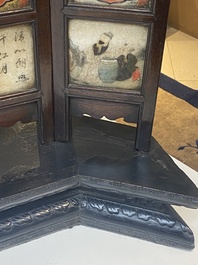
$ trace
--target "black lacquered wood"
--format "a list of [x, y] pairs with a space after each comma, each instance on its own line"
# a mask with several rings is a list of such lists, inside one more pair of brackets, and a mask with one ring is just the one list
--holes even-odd
[[[0, 186], [0, 248], [4, 249], [59, 230], [81, 224], [138, 238], [165, 245], [187, 249], [194, 248], [194, 238], [191, 230], [168, 204], [174, 204], [198, 209], [198, 188], [174, 163], [151, 135], [165, 35], [169, 0], [153, 0], [151, 10], [125, 9], [111, 5], [107, 7], [72, 4], [62, 0], [43, 1], [34, 1], [33, 9], [20, 12], [1, 13], [0, 18], [0, 27], [28, 23], [32, 25], [34, 45], [36, 81], [35, 86], [29, 90], [0, 97], [0, 106], [1, 146], [5, 152], [1, 154], [1, 163], [6, 156], [6, 163], [1, 167]], [[71, 84], [69, 76], [69, 47], [68, 32], [71, 19], [111, 22], [126, 25], [142, 25], [148, 29], [148, 38], [146, 47], [144, 71], [141, 87], [132, 90], [94, 86]], [[123, 117], [127, 121], [132, 122], [134, 127], [99, 120], [104, 116], [112, 120]], [[12, 126], [33, 124], [32, 130], [12, 135]], [[37, 162], [29, 164], [31, 158]], [[84, 114], [93, 116], [85, 119]], [[20, 164], [21, 157], [25, 165]], [[22, 165], [24, 170], [20, 171]]]
[[[89, 99], [89, 106], [93, 100], [94, 107], [92, 111], [93, 118], [101, 115], [97, 115], [96, 100], [111, 101], [115, 101], [116, 107], [123, 102], [131, 104], [139, 104], [140, 108], [138, 116], [131, 119], [138, 121], [137, 135], [135, 145], [136, 150], [148, 151], [149, 150], [154, 113], [155, 108], [158, 84], [163, 48], [166, 30], [166, 24], [168, 12], [169, 1], [158, 0], [160, 1], [153, 1], [152, 7], [152, 11], [130, 10], [124, 10], [112, 7], [106, 8], [95, 6], [82, 5], [74, 4], [76, 5], [69, 4], [64, 6], [63, 1], [51, 2], [52, 10], [54, 47], [57, 47], [54, 51], [54, 74], [57, 81], [55, 83], [55, 113], [56, 117], [62, 117], [63, 124], [57, 121], [56, 131], [57, 139], [61, 140], [70, 139], [69, 134], [70, 120], [69, 116], [78, 113], [73, 111], [73, 108], [70, 109], [70, 97], [74, 103], [76, 97], [75, 106], [79, 101], [77, 98]], [[105, 88], [89, 87], [69, 84], [68, 53], [68, 25], [70, 19], [78, 19], [98, 21], [104, 21], [118, 23], [123, 23], [123, 29], [126, 24], [136, 24], [148, 27], [148, 38], [142, 86], [139, 93], [135, 91], [110, 90], [109, 88]], [[104, 110], [104, 116], [109, 116], [108, 112], [113, 112], [110, 106]], [[81, 112], [81, 116], [84, 110], [88, 115], [89, 108], [85, 103]], [[80, 108], [80, 104], [77, 108], [79, 114]], [[55, 29], [60, 28], [58, 32]], [[116, 116], [119, 117], [119, 112]]]
[[[12, 116], [11, 120], [22, 120], [23, 116], [27, 116], [27, 113], [21, 111], [21, 116], [19, 116], [19, 112], [17, 112], [17, 116], [15, 117], [14, 107], [17, 105], [21, 110], [25, 108], [28, 113], [32, 111], [31, 105], [35, 102], [37, 102], [37, 109], [35, 113], [38, 116], [40, 136], [41, 141], [48, 142], [53, 141], [53, 114], [52, 91], [52, 71], [51, 48], [51, 36], [50, 11], [50, 6], [48, 0], [36, 1], [33, 10], [22, 10], [22, 12], [2, 12], [0, 15], [0, 25], [2, 28], [7, 26], [11, 27], [11, 26], [27, 24], [32, 25], [32, 29], [33, 34], [32, 36], [34, 45], [33, 45], [35, 60], [35, 87], [22, 92], [0, 96], [0, 109], [2, 120], [3, 118], [4, 109], [8, 107], [10, 108], [13, 106]], [[10, 117], [4, 116], [4, 124]], [[28, 107], [23, 108], [24, 103]]]
[[192, 231], [168, 204], [177, 204], [189, 207], [198, 207], [198, 190], [192, 182], [174, 163], [171, 159], [152, 138], [151, 153], [132, 151], [133, 141], [130, 136], [134, 129], [127, 126], [86, 118], [77, 118], [73, 123], [73, 138], [72, 143], [59, 143], [43, 146], [41, 156], [45, 162], [36, 170], [28, 173], [22, 177], [13, 178], [12, 182], [5, 182], [0, 187], [1, 198], [0, 203], [0, 235], [1, 249], [7, 248], [53, 232], [80, 224], [139, 238], [160, 244], [191, 250], [194, 246], [194, 239]]

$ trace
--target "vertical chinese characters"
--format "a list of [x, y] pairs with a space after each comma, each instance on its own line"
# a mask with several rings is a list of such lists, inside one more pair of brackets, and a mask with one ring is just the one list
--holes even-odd
[[[15, 54], [19, 54], [19, 58], [17, 60], [15, 64], [16, 66], [16, 68], [26, 68], [27, 64], [26, 65], [27, 60], [24, 56], [24, 52], [27, 50], [23, 49], [19, 49], [21, 50], [17, 49], [19, 50], [15, 50]], [[15, 42], [23, 42], [25, 38], [24, 33], [24, 31], [22, 30], [18, 32], [15, 32]], [[18, 80], [15, 82], [24, 82], [30, 79], [26, 76], [26, 75], [22, 73], [19, 77], [18, 75]]]
[[[8, 57], [8, 54], [5, 52], [1, 52], [1, 49], [0, 51], [0, 64], [1, 62], [0, 67], [0, 74], [7, 74], [7, 65], [4, 61], [4, 59]], [[5, 45], [6, 39], [6, 35], [4, 34], [3, 33], [0, 37], [0, 43], [3, 47]]]
[[33, 42], [32, 29], [31, 25], [25, 24], [27, 25], [21, 25], [1, 28], [0, 31], [0, 95], [11, 94], [24, 91], [35, 87], [35, 76], [34, 55]]

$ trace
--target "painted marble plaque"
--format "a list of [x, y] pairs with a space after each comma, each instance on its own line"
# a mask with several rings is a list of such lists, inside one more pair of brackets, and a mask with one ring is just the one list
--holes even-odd
[[118, 7], [129, 8], [146, 9], [150, 9], [152, 0], [69, 0], [70, 3], [86, 4], [93, 5], [98, 5], [109, 6], [114, 7], [112, 6]]
[[32, 122], [28, 123], [17, 122], [17, 123], [10, 127], [0, 127], [0, 151], [1, 149], [0, 156], [0, 184], [7, 181], [12, 181], [16, 179], [24, 178], [27, 172], [30, 177], [31, 175], [31, 171], [39, 167], [40, 166], [38, 144], [37, 126], [36, 122]]
[[0, 0], [0, 12], [13, 11], [27, 9], [31, 8], [31, 0]]
[[29, 24], [20, 24], [22, 25], [11, 26], [0, 28], [0, 95], [12, 94], [18, 92], [22, 92], [35, 87], [35, 72], [34, 59], [33, 36], [33, 27]]
[[78, 84], [93, 87], [103, 87], [123, 89], [131, 89], [138, 90], [141, 88], [143, 73], [148, 32], [148, 28], [144, 26], [127, 24], [81, 20], [74, 19], [69, 21], [69, 68], [70, 84]]

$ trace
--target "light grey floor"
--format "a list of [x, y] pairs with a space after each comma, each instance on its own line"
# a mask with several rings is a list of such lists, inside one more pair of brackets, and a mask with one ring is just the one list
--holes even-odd
[[162, 67], [162, 73], [176, 80], [181, 83], [190, 87], [198, 90], [198, 39], [197, 39], [186, 34], [173, 28], [167, 28], [167, 34], [165, 46]]

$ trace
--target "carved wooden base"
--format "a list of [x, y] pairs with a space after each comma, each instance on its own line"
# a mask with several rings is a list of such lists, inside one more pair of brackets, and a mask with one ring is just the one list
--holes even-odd
[[73, 126], [73, 140], [68, 143], [55, 143], [39, 147], [41, 162], [39, 168], [20, 177], [15, 178], [0, 185], [0, 248], [4, 249], [59, 230], [80, 224], [123, 234], [165, 245], [188, 249], [192, 249], [194, 245], [193, 233], [190, 229], [169, 204], [183, 205], [189, 207], [198, 207], [198, 190], [189, 178], [176, 166], [172, 160], [153, 138], [151, 145], [151, 151], [147, 153], [134, 151], [133, 146], [135, 129], [127, 126], [110, 123], [98, 120], [84, 119], [74, 119]]
[[68, 191], [21, 206], [15, 208], [1, 213], [0, 230], [0, 243], [1, 249], [7, 248], [56, 231], [62, 229], [79, 225], [83, 225], [97, 228], [147, 240], [152, 242], [175, 247], [190, 249], [194, 248], [194, 239], [192, 231], [170, 206], [166, 204], [158, 202], [154, 200], [145, 199], [134, 197], [129, 198], [118, 195], [101, 192], [93, 190], [83, 190], [78, 188]]

